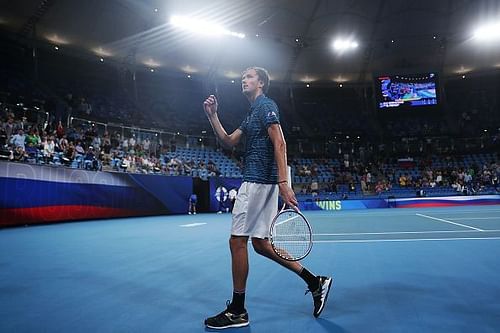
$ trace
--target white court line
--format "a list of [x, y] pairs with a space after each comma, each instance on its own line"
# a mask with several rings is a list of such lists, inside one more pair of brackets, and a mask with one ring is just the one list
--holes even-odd
[[181, 227], [194, 227], [204, 225], [208, 223], [193, 223], [189, 224], [179, 225]]
[[500, 216], [496, 217], [478, 217], [462, 218], [448, 217], [445, 219], [456, 220], [487, 220], [491, 219], [492, 220], [496, 219], [500, 219]]
[[383, 242], [409, 242], [432, 241], [446, 241], [469, 240], [500, 240], [500, 237], [473, 237], [467, 238], [432, 238], [410, 239], [384, 239], [362, 240], [331, 240], [317, 241], [313, 241], [313, 243], [362, 243]]
[[[325, 233], [313, 234], [313, 236], [353, 236], [374, 235], [386, 235], [409, 234], [423, 234], [446, 233], [469, 233], [475, 231], [465, 230], [444, 230], [442, 231], [414, 231], [392, 232], [378, 232], [356, 233]], [[486, 233], [491, 232], [500, 232], [500, 228], [495, 230], [482, 230]]]
[[472, 229], [479, 231], [484, 231], [484, 230], [474, 227], [458, 223], [453, 222], [448, 220], [443, 219], [430, 216], [422, 214], [416, 213], [415, 215], [426, 218], [443, 222], [456, 225], [459, 226]]

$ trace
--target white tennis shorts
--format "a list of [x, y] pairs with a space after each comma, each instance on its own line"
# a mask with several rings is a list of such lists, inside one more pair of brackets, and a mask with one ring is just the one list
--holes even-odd
[[258, 238], [268, 238], [270, 235], [270, 226], [274, 217], [277, 213], [278, 207], [278, 200], [279, 190], [277, 184], [263, 184], [247, 182], [243, 182], [238, 192], [232, 214], [232, 222], [231, 235], [238, 236], [246, 236]]

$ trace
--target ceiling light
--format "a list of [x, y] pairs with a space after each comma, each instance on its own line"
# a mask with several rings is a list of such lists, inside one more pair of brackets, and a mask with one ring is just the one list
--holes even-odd
[[106, 50], [105, 50], [101, 47], [96, 48], [92, 49], [93, 52], [98, 55], [102, 57], [108, 57], [112, 56], [112, 53], [110, 51]]
[[222, 26], [215, 23], [183, 16], [172, 16], [169, 23], [176, 27], [196, 33], [204, 35], [217, 36], [227, 35], [240, 38], [245, 38], [245, 34], [237, 32], [230, 31]]
[[156, 61], [151, 58], [148, 59], [143, 62], [143, 64], [151, 68], [153, 68], [160, 67], [161, 65], [160, 63]]
[[462, 65], [463, 66], [459, 66], [461, 67], [453, 71], [454, 73], [459, 74], [466, 74], [472, 71], [474, 69], [471, 67], [465, 67]]
[[54, 44], [59, 45], [65, 45], [69, 44], [69, 41], [66, 39], [61, 37], [56, 34], [50, 34], [52, 35], [47, 35], [45, 36], [47, 40], [48, 40]]
[[474, 32], [473, 34], [473, 38], [478, 40], [485, 41], [500, 40], [500, 22], [496, 22], [492, 23], [488, 23], [478, 27]]
[[349, 81], [349, 77], [342, 76], [341, 74], [337, 75], [336, 77], [332, 77], [331, 80], [337, 83], [344, 83], [348, 81]]
[[225, 77], [232, 80], [241, 78], [241, 73], [237, 71], [229, 70], [227, 71], [225, 71], [224, 74]]
[[356, 41], [348, 39], [336, 39], [333, 43], [333, 48], [337, 51], [341, 52], [349, 50], [355, 49], [360, 45]]
[[179, 68], [184, 72], [188, 74], [193, 74], [198, 72], [198, 69], [195, 68], [189, 65], [185, 65], [187, 66], [183, 66]]

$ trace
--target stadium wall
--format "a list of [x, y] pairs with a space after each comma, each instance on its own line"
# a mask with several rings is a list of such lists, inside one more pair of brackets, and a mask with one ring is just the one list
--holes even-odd
[[[0, 226], [8, 226], [107, 218], [175, 214], [186, 214], [188, 206], [188, 200], [193, 190], [193, 179], [189, 177], [167, 177], [159, 175], [149, 175], [114, 172], [97, 172], [84, 170], [6, 162], [0, 162]], [[397, 207], [402, 208], [477, 205], [500, 205], [500, 195], [484, 195], [482, 196], [463, 196], [416, 198], [347, 200], [313, 201], [300, 201], [299, 206], [301, 210], [325, 210], [332, 211]], [[233, 188], [239, 188], [242, 179], [213, 177], [209, 180], [210, 194], [210, 211], [218, 211], [221, 207], [218, 200], [221, 196], [224, 201], [222, 207], [231, 207], [226, 194]]]

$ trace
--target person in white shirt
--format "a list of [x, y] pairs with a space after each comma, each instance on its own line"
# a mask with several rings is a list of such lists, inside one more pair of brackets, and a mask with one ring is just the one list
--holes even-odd
[[436, 178], [436, 182], [438, 186], [441, 186], [442, 184], [442, 177], [441, 172], [438, 172]]
[[134, 136], [132, 136], [129, 140], [129, 146], [132, 150], [134, 148], [136, 144], [136, 140]]
[[43, 155], [46, 163], [50, 162], [53, 158], [55, 153], [55, 146], [54, 139], [51, 135], [51, 137], [45, 139], [43, 143]]
[[14, 145], [15, 149], [17, 147], [21, 147], [24, 152], [25, 149], [26, 135], [25, 135], [23, 130], [21, 129], [19, 129], [17, 134], [13, 135], [10, 140], [10, 142]]

